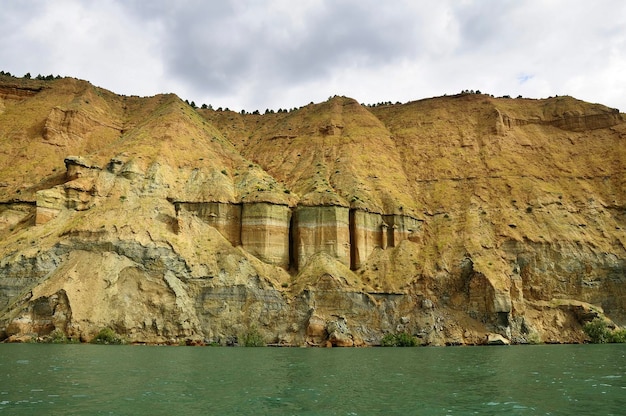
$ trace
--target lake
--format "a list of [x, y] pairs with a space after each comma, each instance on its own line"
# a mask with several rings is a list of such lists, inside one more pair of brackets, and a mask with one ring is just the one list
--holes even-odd
[[0, 414], [15, 415], [45, 414], [50, 415], [208, 415], [365, 415], [530, 414], [561, 415], [584, 414], [626, 415], [626, 344], [590, 345], [547, 345], [525, 346], [330, 349], [300, 348], [184, 347], [75, 345], [4, 344], [0, 346]]

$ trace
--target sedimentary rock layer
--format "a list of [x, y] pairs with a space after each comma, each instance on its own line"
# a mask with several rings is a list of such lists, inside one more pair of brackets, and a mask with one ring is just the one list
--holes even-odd
[[309, 206], [301, 206], [296, 209], [293, 234], [293, 240], [296, 265], [298, 269], [302, 268], [313, 255], [319, 252], [326, 253], [346, 265], [350, 266], [350, 241], [349, 218], [349, 209], [344, 207], [330, 206], [313, 207]]
[[620, 111], [566, 97], [527, 99], [496, 98], [485, 94], [462, 94], [391, 105], [365, 106], [344, 96], [284, 113], [248, 114], [193, 108], [172, 94], [144, 98], [119, 96], [76, 79], [24, 80], [0, 75], [0, 339], [19, 340], [47, 337], [54, 330], [88, 341], [103, 327], [111, 327], [132, 342], [235, 344], [253, 328], [270, 344], [344, 346], [377, 345], [385, 334], [407, 332], [425, 345], [585, 341], [582, 325], [597, 317], [611, 325], [626, 325], [626, 124]]
[[241, 245], [242, 208], [241, 204], [230, 204], [213, 202], [205, 203], [179, 203], [175, 203], [177, 212], [184, 211], [191, 212], [195, 215], [220, 232], [232, 245], [236, 246]]
[[291, 211], [290, 207], [281, 205], [276, 205], [265, 203], [257, 203], [253, 204], [244, 204], [242, 209], [241, 228], [241, 235], [242, 245], [244, 249], [258, 258], [263, 261], [272, 264], [288, 269], [290, 264], [290, 233]]

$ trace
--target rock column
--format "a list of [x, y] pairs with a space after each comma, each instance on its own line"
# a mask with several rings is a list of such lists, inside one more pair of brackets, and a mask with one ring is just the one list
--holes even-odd
[[331, 206], [301, 206], [296, 209], [293, 233], [293, 242], [294, 258], [296, 262], [296, 266], [299, 270], [304, 266], [310, 257], [319, 252], [327, 253], [346, 265], [350, 266], [350, 242], [349, 209], [345, 207]]
[[255, 203], [251, 204], [244, 204], [242, 209], [241, 228], [241, 239], [243, 248], [247, 251], [266, 263], [277, 265], [286, 269], [289, 269], [289, 236], [290, 228], [291, 210], [288, 206], [280, 205], [275, 205], [268, 203]]
[[[351, 213], [351, 268], [354, 270], [358, 269], [367, 259], [376, 247], [381, 247], [381, 241], [387, 237], [382, 235], [384, 231], [382, 217], [380, 214], [356, 210], [352, 210]], [[385, 241], [383, 244], [386, 247]]]
[[177, 211], [183, 210], [194, 213], [198, 217], [217, 230], [234, 246], [241, 245], [241, 222], [242, 206], [238, 204], [221, 203], [213, 202], [177, 202]]

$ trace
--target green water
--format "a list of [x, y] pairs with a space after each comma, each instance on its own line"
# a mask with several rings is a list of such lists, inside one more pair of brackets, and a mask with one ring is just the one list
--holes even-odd
[[509, 347], [384, 348], [350, 349], [164, 347], [13, 344], [0, 346], [0, 415], [83, 415], [102, 414], [125, 415], [267, 415], [278, 414], [283, 415], [484, 414], [626, 415], [626, 345], [513, 346]]

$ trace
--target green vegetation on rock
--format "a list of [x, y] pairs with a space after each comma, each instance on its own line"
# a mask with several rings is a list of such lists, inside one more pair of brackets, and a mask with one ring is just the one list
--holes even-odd
[[418, 341], [416, 337], [408, 333], [404, 332], [399, 332], [401, 333], [393, 334], [389, 333], [384, 336], [381, 341], [381, 347], [413, 347], [418, 346]]
[[106, 327], [106, 328], [101, 329], [91, 342], [91, 343], [95, 344], [118, 345], [125, 344], [125, 340], [123, 338], [110, 328]]
[[63, 331], [59, 329], [56, 329], [52, 331], [48, 337], [46, 337], [44, 342], [48, 343], [57, 344], [61, 344], [76, 343], [80, 342], [76, 339], [70, 338], [69, 339]]
[[241, 338], [243, 347], [262, 347], [267, 345], [263, 337], [255, 327], [251, 327]]
[[583, 326], [583, 330], [590, 339], [591, 343], [626, 343], [626, 329], [617, 329], [613, 330], [609, 329], [606, 321], [601, 318], [596, 318], [592, 321], [587, 323]]

